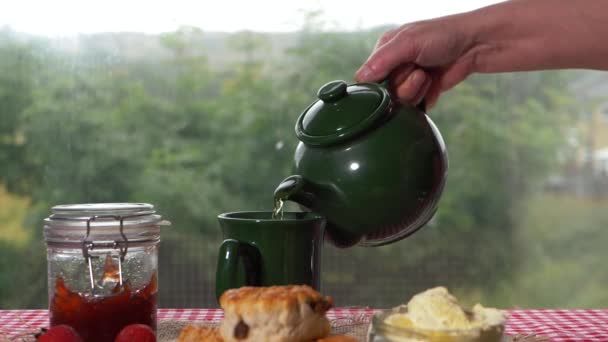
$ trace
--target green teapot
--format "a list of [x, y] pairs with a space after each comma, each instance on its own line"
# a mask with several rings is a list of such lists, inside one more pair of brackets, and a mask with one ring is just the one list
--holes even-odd
[[302, 112], [296, 121], [295, 131], [299, 140], [294, 157], [294, 174], [281, 182], [275, 191], [275, 199], [294, 201], [306, 210], [322, 214], [327, 219], [326, 236], [337, 247], [385, 245], [407, 237], [425, 225], [434, 216], [446, 180], [448, 164], [446, 148], [440, 132], [425, 112], [424, 105], [416, 107], [402, 104], [392, 99], [385, 85], [373, 83], [359, 83], [347, 85], [344, 81], [332, 81], [322, 86], [317, 93], [318, 99]]

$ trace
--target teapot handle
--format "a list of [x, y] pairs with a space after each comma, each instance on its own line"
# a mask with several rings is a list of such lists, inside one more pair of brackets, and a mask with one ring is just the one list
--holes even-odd
[[426, 111], [427, 109], [426, 98], [422, 98], [420, 102], [416, 105], [416, 109], [417, 108], [423, 112], [425, 113], [428, 111]]
[[[421, 100], [415, 107], [424, 113], [426, 113], [427, 107], [426, 98], [422, 98]], [[391, 74], [389, 74], [386, 78], [379, 82], [384, 88], [388, 90], [389, 88], [389, 81]]]

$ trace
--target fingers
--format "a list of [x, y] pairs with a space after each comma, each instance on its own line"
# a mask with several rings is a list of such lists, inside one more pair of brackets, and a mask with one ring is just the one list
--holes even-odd
[[433, 78], [433, 73], [419, 68], [413, 64], [408, 64], [397, 67], [389, 76], [389, 91], [401, 102], [415, 105], [421, 102], [434, 81]]
[[[379, 48], [385, 44], [393, 38], [399, 31], [398, 27], [397, 29], [390, 30], [384, 33], [377, 41], [374, 47], [373, 51], [377, 50]], [[357, 81], [362, 82], [367, 82], [364, 80], [360, 80], [360, 79]], [[371, 54], [368, 59], [371, 58]]]
[[385, 78], [393, 69], [402, 64], [407, 64], [413, 62], [416, 56], [416, 48], [413, 40], [409, 38], [407, 34], [402, 30], [395, 34], [390, 38], [385, 38], [389, 40], [377, 48], [368, 59], [356, 73], [355, 77], [358, 82], [377, 82]]
[[473, 59], [466, 59], [456, 63], [445, 70], [438, 73], [426, 93], [427, 106], [429, 109], [433, 107], [442, 93], [451, 89], [466, 79], [472, 72], [472, 67]]
[[427, 71], [415, 67], [411, 64], [406, 68], [400, 68], [400, 73], [394, 76], [392, 89], [397, 89], [395, 93], [401, 102], [417, 105], [425, 98], [428, 110], [433, 107], [442, 93], [454, 87], [466, 79], [472, 72], [473, 59], [464, 59], [454, 64], [446, 69], [438, 69]]
[[415, 101], [419, 102], [421, 97], [423, 97], [426, 90], [423, 88], [427, 88], [430, 86], [431, 80], [429, 76], [426, 72], [421, 69], [415, 69], [407, 78], [404, 82], [399, 85], [396, 92], [399, 99], [404, 102], [413, 104], [417, 104]]
[[392, 72], [388, 78], [389, 82], [389, 86], [391, 90], [395, 90], [402, 84], [407, 80], [410, 75], [417, 67], [413, 64], [406, 64], [398, 67]]
[[441, 95], [441, 88], [439, 82], [433, 82], [429, 88], [425, 95], [426, 105], [427, 109], [429, 109], [433, 108], [436, 104], [440, 95]]
[[437, 100], [441, 93], [455, 86], [471, 74], [475, 63], [475, 41], [467, 29], [466, 17], [460, 16], [449, 16], [447, 17], [411, 23], [387, 32], [377, 41], [376, 46], [367, 60], [356, 73], [355, 77], [358, 82], [378, 82], [390, 78], [389, 87], [392, 93], [403, 102], [418, 103], [423, 97], [431, 107]]
[[428, 77], [416, 96], [413, 99], [410, 103], [414, 105], [417, 105], [422, 102], [423, 99], [426, 99], [427, 93], [431, 86], [433, 82], [433, 81], [432, 77]]

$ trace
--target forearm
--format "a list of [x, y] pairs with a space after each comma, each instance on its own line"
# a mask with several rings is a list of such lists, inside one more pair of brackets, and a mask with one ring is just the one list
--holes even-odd
[[597, 69], [608, 70], [608, 0], [513, 0], [487, 7], [465, 14], [461, 17], [475, 40], [471, 52], [474, 57], [473, 72], [502, 72], [574, 68]]

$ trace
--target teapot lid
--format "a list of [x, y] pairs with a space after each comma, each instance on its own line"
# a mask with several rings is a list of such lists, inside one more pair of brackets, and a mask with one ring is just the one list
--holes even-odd
[[303, 143], [313, 146], [326, 146], [341, 143], [368, 130], [386, 113], [390, 103], [390, 97], [388, 91], [383, 87], [374, 83], [361, 83], [348, 85], [343, 81], [332, 81], [322, 86], [317, 93], [318, 100], [311, 104], [299, 117], [296, 124], [296, 135]]

